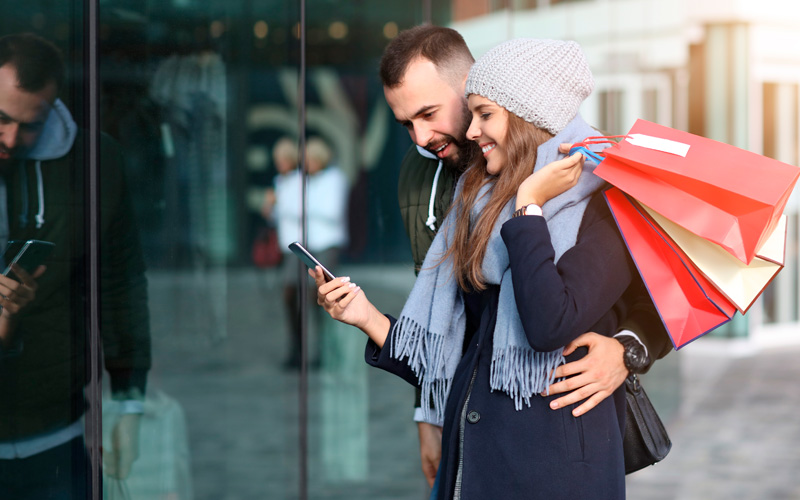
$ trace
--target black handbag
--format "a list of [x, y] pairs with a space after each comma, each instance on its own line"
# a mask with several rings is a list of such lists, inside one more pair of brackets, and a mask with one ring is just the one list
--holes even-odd
[[670, 450], [672, 443], [663, 424], [643, 388], [636, 374], [631, 374], [626, 380], [626, 420], [623, 444], [625, 467], [625, 473], [629, 474], [656, 463], [664, 459]]

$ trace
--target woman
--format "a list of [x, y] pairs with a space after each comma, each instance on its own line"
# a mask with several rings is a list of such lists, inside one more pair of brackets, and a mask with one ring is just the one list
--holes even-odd
[[[436, 498], [445, 499], [625, 498], [622, 444], [624, 397], [620, 389], [590, 412], [576, 418], [568, 407], [552, 412], [549, 397], [540, 394], [548, 387], [553, 368], [564, 362], [562, 347], [587, 330], [610, 335], [616, 332], [621, 298], [635, 271], [599, 190], [603, 184], [577, 154], [557, 161], [560, 144], [576, 142], [598, 133], [578, 116], [578, 107], [594, 87], [592, 77], [580, 48], [573, 42], [521, 39], [500, 44], [475, 63], [465, 85], [473, 120], [466, 136], [480, 145], [484, 158], [464, 173], [458, 183], [455, 204], [430, 250], [410, 296], [398, 320], [380, 314], [346, 277], [324, 284], [318, 269], [312, 272], [318, 283], [318, 301], [335, 318], [358, 327], [368, 334], [367, 362], [393, 373], [422, 388], [424, 401], [432, 401], [430, 410], [443, 424], [443, 446]], [[568, 361], [580, 358], [586, 351], [579, 350], [568, 354]]]

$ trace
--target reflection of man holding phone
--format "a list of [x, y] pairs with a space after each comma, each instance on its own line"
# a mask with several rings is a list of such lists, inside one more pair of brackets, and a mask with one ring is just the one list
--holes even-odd
[[[41, 240], [55, 244], [44, 265], [29, 273], [16, 263], [7, 277], [0, 275], [0, 408], [0, 498], [86, 498], [89, 472], [82, 417], [86, 405], [83, 394], [88, 372], [86, 354], [88, 333], [86, 313], [87, 270], [85, 166], [88, 157], [81, 133], [65, 105], [56, 97], [64, 82], [65, 69], [58, 48], [36, 35], [13, 35], [0, 38], [0, 244], [4, 248], [9, 240]], [[114, 143], [104, 138], [100, 142], [101, 180], [100, 187], [100, 232], [101, 328], [105, 361], [114, 398], [122, 401], [123, 415], [113, 426], [113, 448], [104, 452], [106, 473], [124, 479], [138, 454], [138, 428], [147, 371], [150, 365], [149, 323], [143, 262], [124, 180], [121, 157]]]

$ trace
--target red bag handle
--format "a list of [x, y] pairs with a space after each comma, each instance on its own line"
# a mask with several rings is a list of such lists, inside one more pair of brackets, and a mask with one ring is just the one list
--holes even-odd
[[[572, 148], [582, 147], [586, 148], [590, 145], [605, 144], [607, 143], [612, 145], [616, 144], [626, 137], [626, 135], [615, 135], [613, 136], [593, 136], [585, 138], [583, 141], [573, 144]], [[594, 153], [604, 157], [602, 152], [596, 152]]]

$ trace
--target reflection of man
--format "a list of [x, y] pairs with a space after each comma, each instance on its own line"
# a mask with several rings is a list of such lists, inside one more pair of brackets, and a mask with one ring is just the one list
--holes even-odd
[[[416, 146], [411, 148], [404, 158], [399, 179], [399, 197], [401, 212], [412, 246], [412, 253], [418, 270], [451, 201], [454, 185], [459, 175], [479, 153], [477, 144], [466, 139], [465, 135], [471, 119], [464, 94], [466, 78], [474, 60], [462, 37], [452, 29], [432, 26], [420, 26], [400, 33], [385, 49], [380, 70], [385, 96], [398, 122], [407, 129]], [[573, 413], [577, 416], [588, 411], [619, 388], [631, 369], [638, 372], [647, 371], [651, 361], [668, 353], [671, 345], [652, 304], [642, 289], [629, 292], [641, 294], [641, 299], [628, 314], [617, 340], [594, 333], [586, 333], [567, 346], [565, 355], [580, 346], [588, 348], [588, 354], [580, 360], [558, 367], [556, 377], [575, 376], [552, 386], [550, 393], [567, 393], [555, 401], [554, 410], [586, 399]], [[423, 472], [432, 485], [441, 455], [441, 429], [422, 420], [422, 412], [418, 411], [415, 419], [418, 423]], [[643, 342], [636, 342], [635, 330]]]
[[[31, 276], [16, 267], [10, 277], [0, 276], [0, 403], [0, 498], [87, 498], [88, 461], [83, 439], [84, 387], [88, 374], [86, 301], [89, 288], [87, 266], [85, 168], [88, 153], [82, 149], [82, 136], [65, 105], [56, 98], [64, 80], [64, 65], [55, 46], [35, 35], [13, 35], [0, 38], [0, 240], [38, 240], [54, 242], [55, 249], [45, 264]], [[101, 201], [100, 252], [101, 327], [105, 364], [109, 373], [113, 396], [121, 401], [122, 415], [113, 426], [113, 448], [104, 454], [107, 473], [125, 478], [138, 454], [138, 426], [147, 371], [150, 365], [149, 324], [143, 263], [122, 176], [122, 160], [111, 140], [101, 139], [101, 183], [98, 187]]]

